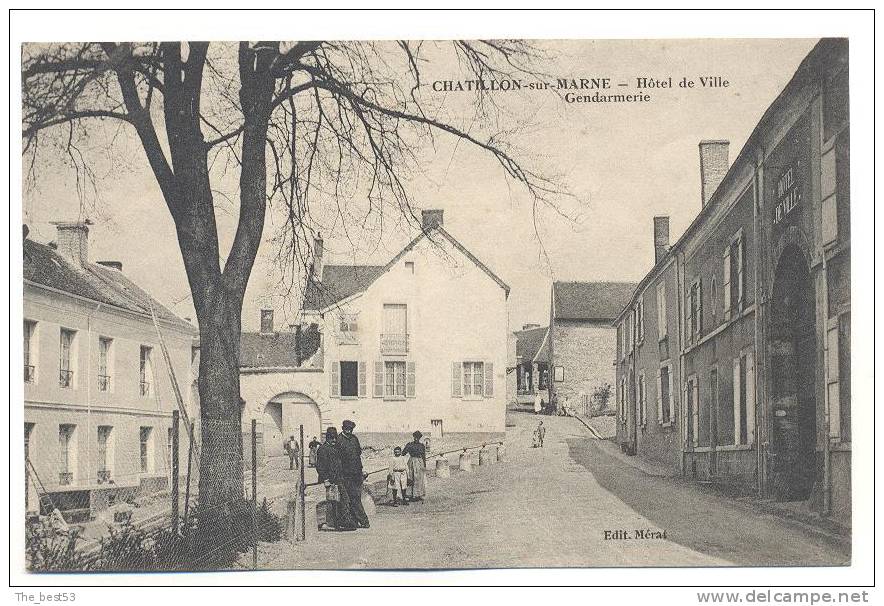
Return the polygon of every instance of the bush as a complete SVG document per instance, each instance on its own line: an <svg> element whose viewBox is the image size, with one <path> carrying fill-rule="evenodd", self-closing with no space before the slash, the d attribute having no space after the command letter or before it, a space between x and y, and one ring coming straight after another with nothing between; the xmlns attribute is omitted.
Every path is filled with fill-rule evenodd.
<svg viewBox="0 0 884 606"><path fill-rule="evenodd" d="M47 517L26 523L26 565L28 570L34 572L59 572L85 570L85 559L77 550L77 543L79 536L79 531L75 529L64 531L57 530Z"/></svg>

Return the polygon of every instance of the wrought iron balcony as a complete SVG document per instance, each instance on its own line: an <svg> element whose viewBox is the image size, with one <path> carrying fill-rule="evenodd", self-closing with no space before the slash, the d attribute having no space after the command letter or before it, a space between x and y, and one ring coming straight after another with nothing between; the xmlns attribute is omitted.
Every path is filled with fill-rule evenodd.
<svg viewBox="0 0 884 606"><path fill-rule="evenodd" d="M73 480L73 472L59 472L59 485L70 485Z"/></svg>
<svg viewBox="0 0 884 606"><path fill-rule="evenodd" d="M404 355L408 353L409 347L409 335L406 333L388 333L380 335L380 351L382 355Z"/></svg>
<svg viewBox="0 0 884 606"><path fill-rule="evenodd" d="M97 472L97 480L98 484L110 483L111 479L111 470L107 469L99 469Z"/></svg>
<svg viewBox="0 0 884 606"><path fill-rule="evenodd" d="M27 383L33 383L35 380L35 365L24 365L24 381Z"/></svg>
<svg viewBox="0 0 884 606"><path fill-rule="evenodd" d="M151 392L151 386L150 382L146 381L140 381L140 394L143 396L149 396Z"/></svg>
<svg viewBox="0 0 884 606"><path fill-rule="evenodd" d="M73 371L69 370L59 370L59 383L60 387L65 388L72 387L73 383L74 375Z"/></svg>
<svg viewBox="0 0 884 606"><path fill-rule="evenodd" d="M111 376L107 375L98 375L98 387L99 391L107 392L110 388Z"/></svg>

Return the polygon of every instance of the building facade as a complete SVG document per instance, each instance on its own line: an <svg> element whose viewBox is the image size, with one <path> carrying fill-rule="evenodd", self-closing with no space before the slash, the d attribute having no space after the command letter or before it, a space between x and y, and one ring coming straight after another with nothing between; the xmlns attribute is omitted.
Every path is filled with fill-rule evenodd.
<svg viewBox="0 0 884 606"><path fill-rule="evenodd" d="M397 441L417 430L430 437L463 432L499 437L505 432L508 347L508 286L443 228L443 211L424 211L423 231L385 266L323 265L320 240L313 273L308 283L302 314L304 324L316 324L321 335L322 383L317 402L321 426L338 425L346 418L355 421L363 443Z"/></svg>
<svg viewBox="0 0 884 606"><path fill-rule="evenodd" d="M549 370L548 357L549 326L541 327L535 324L525 324L521 330L514 333L516 344L516 363L515 367L516 389L516 401L521 404L533 404L536 394L540 393L544 399L548 401Z"/></svg>
<svg viewBox="0 0 884 606"><path fill-rule="evenodd" d="M90 263L87 223L62 223L57 225L57 245L53 247L24 238L24 377L25 447L28 511L36 512L53 506L65 511L77 510L87 515L127 496L165 490L169 487L172 434L172 411L179 408L152 317L152 307L185 399L191 380L191 346L195 328L173 314L127 278L120 263ZM184 402L190 419L198 415L192 403Z"/></svg>
<svg viewBox="0 0 884 606"><path fill-rule="evenodd" d="M590 408L610 408L612 397L601 394L613 394L616 375L612 361L615 357L617 344L616 333L612 323L631 296L636 284L627 282L553 282L551 289L550 322L547 349L549 374L548 399L560 409L563 405L575 410L590 412Z"/></svg>
<svg viewBox="0 0 884 606"><path fill-rule="evenodd" d="M726 484L781 501L804 501L812 510L850 524L850 326L848 49L846 40L824 39L808 54L787 86L767 110L733 164L729 164L726 141L701 141L701 211L677 243L658 252L656 263L616 322L627 355L617 354L618 402L623 408L617 435L625 450L673 464L687 477ZM671 427L662 427L659 403L654 425L641 403L660 398L660 383L646 381L662 365L663 339L659 338L659 357L648 343L649 324L666 318L668 340L677 335L677 349L667 353L675 374L668 397L681 399L672 409L679 439ZM655 246L663 239L655 229Z"/></svg>

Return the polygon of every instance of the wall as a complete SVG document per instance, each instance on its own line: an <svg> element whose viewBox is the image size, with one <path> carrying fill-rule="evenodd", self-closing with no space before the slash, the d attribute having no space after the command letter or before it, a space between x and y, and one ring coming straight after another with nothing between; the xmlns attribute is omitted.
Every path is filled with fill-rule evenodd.
<svg viewBox="0 0 884 606"><path fill-rule="evenodd" d="M142 479L157 476L167 477L170 469L167 443L172 411L177 405L151 318L26 284L24 291L24 318L38 322L31 349L36 368L35 382L24 385L25 423L33 423L29 444L30 458L45 488L50 491L59 489L59 424L75 424L77 428L73 488L93 488L97 481L97 428L101 425L112 425L112 456L108 466L117 485L139 485ZM190 381L190 357L192 337L188 331L161 324L177 378L186 398ZM78 330L74 345L76 364L74 385L70 388L60 388L58 377L61 327ZM99 336L112 338L110 391L98 391ZM141 396L139 361L141 345L151 346L154 372L150 396ZM140 427L152 427L151 470L147 473L140 472ZM37 501L29 494L29 508L34 509Z"/></svg>
<svg viewBox="0 0 884 606"><path fill-rule="evenodd" d="M329 422L337 426L347 417L357 424L357 433L410 433L418 428L426 435L439 435L439 428L431 426L431 420L440 419L445 433L475 432L496 434L504 432L507 383L508 326L506 293L500 286L444 238L434 235L435 244L425 237L362 294L325 314L322 323L325 364L323 395ZM404 360L415 364L415 396L397 400L373 397L374 364L386 360ZM466 360L482 361L493 366L493 396L472 400L452 397L452 365ZM380 353L384 303L407 304L409 350L407 356L385 356ZM331 398L329 386L332 364L342 360L364 362L366 375L365 397ZM347 343L337 335L341 313L355 315L358 323L358 342ZM414 263L413 274L405 263Z"/></svg>
<svg viewBox="0 0 884 606"><path fill-rule="evenodd" d="M552 342L552 354L550 360L550 388L557 398L559 407L567 402L573 409L580 404L581 393L591 397L595 389L609 383L613 389L616 379L615 368L612 363L616 350L616 332L609 322L599 322L555 319L553 325L551 334ZM564 370L564 381L555 382L555 366L562 366Z"/></svg>

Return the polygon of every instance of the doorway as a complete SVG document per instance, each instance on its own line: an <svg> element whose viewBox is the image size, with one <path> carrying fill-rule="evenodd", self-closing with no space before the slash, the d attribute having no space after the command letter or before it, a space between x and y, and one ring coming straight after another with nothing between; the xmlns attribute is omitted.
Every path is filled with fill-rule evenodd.
<svg viewBox="0 0 884 606"><path fill-rule="evenodd" d="M272 401L266 404L264 412L263 425L263 434L262 438L265 454L265 456L272 457L284 455L284 449L282 404L278 402Z"/></svg>
<svg viewBox="0 0 884 606"><path fill-rule="evenodd" d="M803 501L810 497L817 479L816 426L816 363L815 290L804 255L796 245L790 245L782 253L776 269L771 304L771 381L772 427L770 477L772 496L779 501Z"/></svg>

